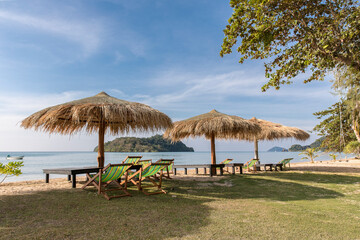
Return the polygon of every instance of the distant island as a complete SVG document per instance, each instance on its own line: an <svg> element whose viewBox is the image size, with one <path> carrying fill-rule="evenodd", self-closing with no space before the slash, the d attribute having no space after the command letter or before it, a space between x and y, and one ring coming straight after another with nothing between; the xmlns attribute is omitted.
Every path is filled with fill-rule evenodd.
<svg viewBox="0 0 360 240"><path fill-rule="evenodd" d="M173 143L169 140L164 138L160 135L156 135L151 137L147 138L125 137L117 138L111 141L105 143L104 146L105 152L194 152L194 149L192 147L188 147L180 141ZM98 151L98 147L95 147L94 151L96 152Z"/></svg>
<svg viewBox="0 0 360 240"><path fill-rule="evenodd" d="M281 147L278 147L276 146L268 150L268 152L288 152L289 150L285 148Z"/></svg>
<svg viewBox="0 0 360 240"><path fill-rule="evenodd" d="M308 148L312 148L319 149L321 145L322 142L324 141L325 137L321 137L314 142L309 145L305 145L303 146L299 144L295 144L293 145L288 149L281 147L277 147L277 146L272 148L267 151L270 152L298 152L306 150ZM323 150L325 149L321 149L319 150Z"/></svg>

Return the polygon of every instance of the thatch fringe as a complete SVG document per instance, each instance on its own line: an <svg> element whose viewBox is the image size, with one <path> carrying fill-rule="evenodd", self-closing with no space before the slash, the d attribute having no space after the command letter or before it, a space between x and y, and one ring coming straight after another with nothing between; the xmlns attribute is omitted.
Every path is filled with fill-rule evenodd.
<svg viewBox="0 0 360 240"><path fill-rule="evenodd" d="M207 113L200 115L181 121L174 122L173 127L166 130L163 137L176 141L180 140L184 138L201 136L205 136L205 138L210 139L212 135L218 139L233 139L240 136L244 138L247 136L251 137L254 133L258 133L260 131L260 127L256 124L252 122L237 116L233 116L227 115L213 110Z"/></svg>
<svg viewBox="0 0 360 240"><path fill-rule="evenodd" d="M134 102L130 102L114 98L103 92L95 96L74 101L47 108L33 114L22 121L21 126L27 129L32 127L36 130L40 129L49 133L72 134L79 131L84 128L89 133L98 131L100 122L104 122L106 130L112 134L126 133L130 131L155 131L167 128L172 126L172 122L170 118L163 113L144 104Z"/></svg>
<svg viewBox="0 0 360 240"><path fill-rule="evenodd" d="M259 125L261 129L261 131L251 137L248 136L245 138L241 135L238 136L238 139L242 139L250 141L254 141L254 137L258 140L272 140L286 138L294 138L298 140L302 140L303 141L309 138L310 136L308 133L298 128L293 127L289 127L276 123L260 119L258 119L254 117L254 118L250 119L249 121Z"/></svg>

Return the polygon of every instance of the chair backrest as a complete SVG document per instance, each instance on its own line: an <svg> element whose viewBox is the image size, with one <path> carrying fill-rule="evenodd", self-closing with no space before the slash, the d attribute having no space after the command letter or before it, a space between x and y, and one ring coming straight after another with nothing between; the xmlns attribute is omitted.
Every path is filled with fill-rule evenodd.
<svg viewBox="0 0 360 240"><path fill-rule="evenodd" d="M290 162L293 158L288 158L284 159L282 161L278 162L284 165L284 166Z"/></svg>
<svg viewBox="0 0 360 240"><path fill-rule="evenodd" d="M169 165L170 164L160 163L153 163L144 168L141 174L142 177L148 177L156 175L159 172Z"/></svg>
<svg viewBox="0 0 360 240"><path fill-rule="evenodd" d="M232 161L234 160L232 159L226 159L219 164L228 164Z"/></svg>
<svg viewBox="0 0 360 240"><path fill-rule="evenodd" d="M103 171L101 177L102 182L106 182L119 179L120 178L121 178L132 165L133 164L109 164L101 171ZM99 177L97 177L97 182L99 179Z"/></svg>
<svg viewBox="0 0 360 240"><path fill-rule="evenodd" d="M121 162L124 163L128 163L137 164L137 162L143 157L141 156L128 156L125 158L126 159Z"/></svg>
<svg viewBox="0 0 360 240"><path fill-rule="evenodd" d="M141 166L143 167L152 163L152 159L147 159L145 160L140 160L136 163L139 165L143 165Z"/></svg>
<svg viewBox="0 0 360 240"><path fill-rule="evenodd" d="M156 161L156 163L161 163L168 164L167 168L169 172L171 172L173 168L174 164L174 159L158 159L160 160ZM165 168L162 170L166 170L166 166Z"/></svg>

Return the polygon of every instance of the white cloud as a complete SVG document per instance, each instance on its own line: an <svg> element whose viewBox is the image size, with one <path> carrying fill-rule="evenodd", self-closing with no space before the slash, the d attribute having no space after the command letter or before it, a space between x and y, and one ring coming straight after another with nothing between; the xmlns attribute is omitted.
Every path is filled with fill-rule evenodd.
<svg viewBox="0 0 360 240"><path fill-rule="evenodd" d="M93 54L99 47L102 41L101 37L102 33L102 29L99 23L91 20L86 22L72 19L71 20L63 18L64 19L56 19L53 17L47 17L33 16L7 11L0 10L0 22L9 22L18 24L18 26L24 26L29 27L33 29L41 31L48 34L53 34L59 37L64 38L71 41L81 45L86 56ZM12 24L13 27L17 25Z"/></svg>

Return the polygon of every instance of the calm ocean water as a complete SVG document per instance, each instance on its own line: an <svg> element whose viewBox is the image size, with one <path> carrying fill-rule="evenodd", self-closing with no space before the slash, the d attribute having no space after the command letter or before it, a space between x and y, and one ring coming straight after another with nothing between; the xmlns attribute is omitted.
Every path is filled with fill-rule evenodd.
<svg viewBox="0 0 360 240"><path fill-rule="evenodd" d="M24 155L24 167L22 167L23 174L17 177L8 177L5 182L32 180L45 179L41 169L48 168L76 167L97 166L97 152L0 152L0 162L5 163L9 162L5 157L9 154L15 156ZM112 163L120 163L127 155L140 155L144 157L141 159L151 159L155 161L161 158L175 158L175 164L205 164L210 163L210 152L183 152L139 153L113 153L107 152L105 155L105 164ZM307 161L302 159L298 152L259 152L259 157L262 163L275 163L285 158L294 158L293 162ZM241 152L216 152L217 162L220 162L227 158L231 158L235 160L233 162L244 163L254 157L254 153L251 151ZM320 153L320 156L315 160L327 160L331 159L327 153ZM344 153L341 157L345 157Z"/></svg>

